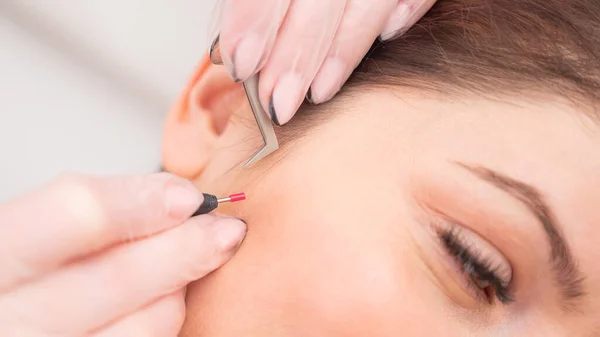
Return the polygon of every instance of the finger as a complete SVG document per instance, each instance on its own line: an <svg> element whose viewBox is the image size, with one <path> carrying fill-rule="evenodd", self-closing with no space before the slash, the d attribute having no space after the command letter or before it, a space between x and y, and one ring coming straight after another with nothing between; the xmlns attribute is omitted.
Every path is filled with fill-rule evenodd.
<svg viewBox="0 0 600 337"><path fill-rule="evenodd" d="M223 1L217 1L214 6L212 14L209 16L210 20L208 28L208 39L211 43L209 49L209 57L212 63L220 65L222 64L222 60L220 55L219 42L219 31L221 24L222 17Z"/></svg>
<svg viewBox="0 0 600 337"><path fill-rule="evenodd" d="M42 190L32 193L5 205L0 205L0 264L3 268L0 280L0 292L5 291L19 282L31 279L41 274L55 269L65 263L120 242L148 236L179 224L192 214L202 201L202 196L190 182L165 173L151 175L107 178L97 178L82 176L70 176L59 179Z"/></svg>
<svg viewBox="0 0 600 337"><path fill-rule="evenodd" d="M294 115L304 99L310 85L329 50L344 11L346 0L297 0L292 2L287 16L279 32L272 52L268 62L261 71L260 76L259 89L261 101L274 123L281 125L287 123Z"/></svg>
<svg viewBox="0 0 600 337"><path fill-rule="evenodd" d="M232 78L237 81L244 81L261 69L270 55L276 36L289 8L290 0L262 0L258 6L257 1L237 0L222 0L223 8L218 42L220 55Z"/></svg>
<svg viewBox="0 0 600 337"><path fill-rule="evenodd" d="M183 291L179 291L161 299L134 313L94 333L90 334L90 337L128 337L133 336L154 337L177 336L185 319L185 303Z"/></svg>
<svg viewBox="0 0 600 337"><path fill-rule="evenodd" d="M357 0L349 0L341 22L326 58L313 81L307 96L311 103L318 104L328 101L339 91L352 72L359 64L381 31L390 13L397 4L397 0L379 0L375 6L371 1Z"/></svg>
<svg viewBox="0 0 600 337"><path fill-rule="evenodd" d="M381 37L383 41L399 37L402 35L428 12L437 0L399 0L396 8L392 13L390 17L382 31Z"/></svg>
<svg viewBox="0 0 600 337"><path fill-rule="evenodd" d="M212 215L202 215L191 219L180 226L144 240L118 246L107 252L65 268L7 294L0 304L0 312L11 312L21 303L27 303L26 311L31 320L48 329L64 331L70 328L81 330L102 326L118 318L179 289L211 272L231 258L245 234L245 224L239 220Z"/></svg>

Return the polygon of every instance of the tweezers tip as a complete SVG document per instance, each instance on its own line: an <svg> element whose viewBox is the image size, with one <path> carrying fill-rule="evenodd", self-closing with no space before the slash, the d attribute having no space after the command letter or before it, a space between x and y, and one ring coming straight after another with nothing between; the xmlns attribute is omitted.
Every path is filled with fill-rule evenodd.
<svg viewBox="0 0 600 337"><path fill-rule="evenodd" d="M247 160L245 164L244 162L243 168L247 168L251 166L257 162L257 161L261 159L259 158L260 159L255 159L254 155L253 157Z"/></svg>
<svg viewBox="0 0 600 337"><path fill-rule="evenodd" d="M247 168L258 162L277 150L279 147L277 142L273 143L275 144L266 144L257 151L242 167Z"/></svg>

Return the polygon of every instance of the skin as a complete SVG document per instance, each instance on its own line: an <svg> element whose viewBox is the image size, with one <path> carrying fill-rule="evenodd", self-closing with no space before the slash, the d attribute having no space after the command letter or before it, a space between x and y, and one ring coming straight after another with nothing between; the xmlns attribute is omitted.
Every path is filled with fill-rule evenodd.
<svg viewBox="0 0 600 337"><path fill-rule="evenodd" d="M168 118L163 153L167 170L187 175L203 191L223 195L243 190L249 195L246 202L219 208L221 212L244 219L249 231L238 253L227 265L187 288L187 318L180 336L436 336L593 336L600 307L600 289L599 212L596 203L600 196L600 136L597 125L556 96L509 97L494 101L473 97L450 100L422 92L391 88L348 93L346 97L320 109L334 116L250 170L238 166L259 146L257 129L247 122L251 115L244 100L226 99L209 109L199 97L226 73L205 65ZM457 163L490 169L535 187L551 208L583 275L586 296L566 302L556 285L548 241L539 221L522 202ZM491 253L491 258L508 263L512 271L511 291L515 301L504 305L491 295L491 302L480 300L468 285L469 279L454 258L445 251L435 230L447 226L470 231L477 239L474 248ZM179 152L192 153L193 146L175 142L172 137L185 138L182 123L213 138L203 159L177 157ZM222 134L194 120L222 115L222 108L231 110L230 121ZM244 97L240 87L232 86L228 93L232 97ZM193 175L189 164L192 160L199 166Z"/></svg>

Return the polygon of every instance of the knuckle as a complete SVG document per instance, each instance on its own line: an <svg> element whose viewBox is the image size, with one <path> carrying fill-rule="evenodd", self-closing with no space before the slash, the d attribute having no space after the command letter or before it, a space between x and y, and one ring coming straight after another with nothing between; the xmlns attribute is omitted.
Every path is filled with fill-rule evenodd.
<svg viewBox="0 0 600 337"><path fill-rule="evenodd" d="M55 187L64 186L68 186L76 184L80 184L88 179L84 175L72 173L64 173L60 175L52 182L52 186Z"/></svg>
<svg viewBox="0 0 600 337"><path fill-rule="evenodd" d="M68 174L62 176L57 179L53 187L53 194L54 200L58 203L58 207L69 222L76 223L87 230L92 229L100 229L105 221L105 216L102 207L102 201L96 188L97 184L97 179L88 176L75 174Z"/></svg>

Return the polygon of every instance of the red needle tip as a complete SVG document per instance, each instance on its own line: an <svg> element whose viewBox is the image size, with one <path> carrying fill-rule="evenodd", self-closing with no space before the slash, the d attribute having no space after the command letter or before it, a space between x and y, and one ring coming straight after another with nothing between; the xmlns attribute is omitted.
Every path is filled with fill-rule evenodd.
<svg viewBox="0 0 600 337"><path fill-rule="evenodd" d="M246 199L246 197L245 193L237 193L229 196L230 200L230 202L233 202L242 201Z"/></svg>

